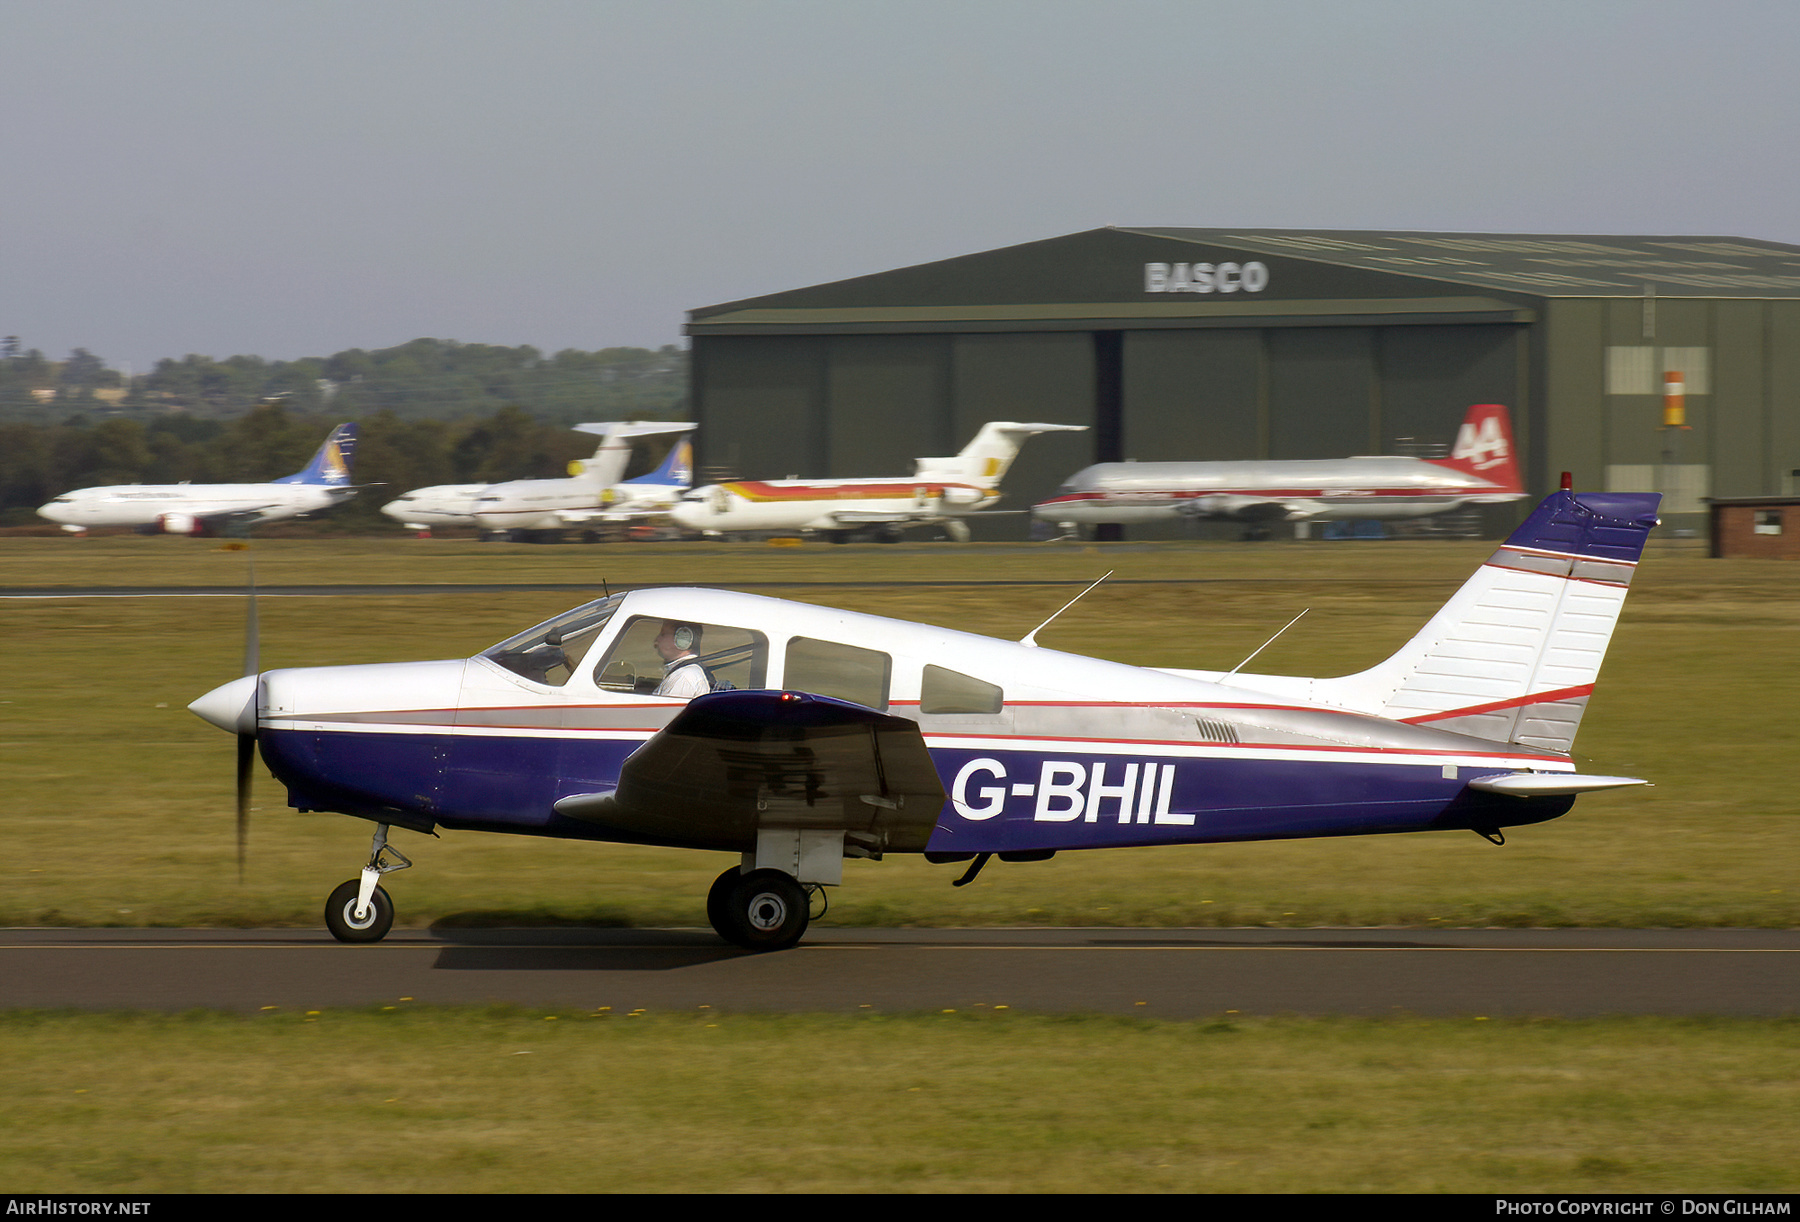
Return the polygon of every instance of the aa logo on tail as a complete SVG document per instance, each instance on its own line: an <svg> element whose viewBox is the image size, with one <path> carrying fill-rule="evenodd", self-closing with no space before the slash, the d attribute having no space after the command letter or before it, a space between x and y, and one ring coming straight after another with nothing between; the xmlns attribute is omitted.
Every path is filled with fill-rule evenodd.
<svg viewBox="0 0 1800 1222"><path fill-rule="evenodd" d="M1512 456L1511 445L1500 416L1491 413L1478 420L1466 420L1460 427L1451 455L1453 459L1469 463L1476 470L1487 469L1507 462Z"/></svg>

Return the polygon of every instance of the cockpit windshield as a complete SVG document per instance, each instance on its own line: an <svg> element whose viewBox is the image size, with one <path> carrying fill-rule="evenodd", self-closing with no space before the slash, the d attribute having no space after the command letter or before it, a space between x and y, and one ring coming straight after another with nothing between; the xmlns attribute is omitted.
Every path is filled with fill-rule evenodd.
<svg viewBox="0 0 1800 1222"><path fill-rule="evenodd" d="M563 686L626 596L622 593L581 606L561 614L484 651L480 655L525 678L551 686Z"/></svg>

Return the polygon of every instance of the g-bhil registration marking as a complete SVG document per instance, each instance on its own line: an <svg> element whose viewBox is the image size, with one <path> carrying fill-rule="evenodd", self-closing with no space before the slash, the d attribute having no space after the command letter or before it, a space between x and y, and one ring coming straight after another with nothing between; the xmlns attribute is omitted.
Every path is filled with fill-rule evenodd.
<svg viewBox="0 0 1800 1222"><path fill-rule="evenodd" d="M1036 782L1005 785L982 785L981 780L1007 781L1006 765L993 758L977 758L966 763L956 775L950 795L957 813L968 820L983 821L1005 813L1009 798L1033 799L1032 821L1097 823L1104 814L1122 824L1194 825L1194 815L1170 812L1170 807L1176 765L1151 762L1127 762L1117 783L1107 783L1108 761L1097 761L1090 766L1067 760L1042 760ZM1116 801L1116 806L1103 812L1102 802ZM970 785L977 784L971 803Z"/></svg>

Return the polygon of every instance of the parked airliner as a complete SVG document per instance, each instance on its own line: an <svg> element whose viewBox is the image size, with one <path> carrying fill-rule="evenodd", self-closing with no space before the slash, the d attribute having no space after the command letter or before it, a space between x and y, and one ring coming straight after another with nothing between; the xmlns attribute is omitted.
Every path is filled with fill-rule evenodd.
<svg viewBox="0 0 1800 1222"><path fill-rule="evenodd" d="M618 481L627 464L632 438L690 431L697 427L693 422L635 422L578 425L580 431L603 432L606 440L594 456L569 478L508 481L490 486L474 501L474 522L484 533L524 541L547 535L559 536L569 528L585 528L664 512L691 484L691 448L685 438L675 444L657 471L630 481Z"/></svg>
<svg viewBox="0 0 1800 1222"><path fill-rule="evenodd" d="M746 481L711 485L691 491L675 505L670 515L680 527L709 534L819 532L840 543L862 534L893 543L907 526L944 525L954 538L966 540L969 533L961 518L995 504L1000 498L999 485L1025 440L1038 433L1085 430L1085 425L989 421L957 456L916 459L913 477Z"/></svg>
<svg viewBox="0 0 1800 1222"><path fill-rule="evenodd" d="M209 534L230 527L247 527L265 522L305 516L346 501L355 495L350 473L358 426L345 422L334 428L304 470L268 483L220 484L127 485L87 488L64 493L38 509L39 515L60 524L65 531L81 534L91 527L136 526L148 531L190 535Z"/></svg>
<svg viewBox="0 0 1800 1222"><path fill-rule="evenodd" d="M1471 406L1448 457L1367 456L1333 460L1141 462L1096 464L1074 474L1052 497L1032 507L1035 518L1066 525L1151 523L1192 519L1228 519L1259 525L1285 520L1392 519L1425 517L1475 505L1515 501L1524 498L1507 409L1499 404Z"/></svg>

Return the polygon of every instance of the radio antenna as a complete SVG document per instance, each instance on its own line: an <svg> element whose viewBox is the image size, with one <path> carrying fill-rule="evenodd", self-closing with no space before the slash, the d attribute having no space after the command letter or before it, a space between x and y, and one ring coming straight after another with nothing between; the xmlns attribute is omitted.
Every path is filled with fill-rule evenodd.
<svg viewBox="0 0 1800 1222"><path fill-rule="evenodd" d="M1037 648L1038 644L1035 639L1037 634L1093 589L1113 575L1114 570L1104 575L1078 594L1055 613L1021 639L1019 643L1028 647Z"/></svg>
<svg viewBox="0 0 1800 1222"><path fill-rule="evenodd" d="M1242 667L1246 665L1290 628L1311 609L1307 608L1303 610L1254 651L1229 671L1225 677L1236 674Z"/></svg>

